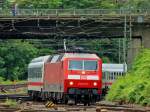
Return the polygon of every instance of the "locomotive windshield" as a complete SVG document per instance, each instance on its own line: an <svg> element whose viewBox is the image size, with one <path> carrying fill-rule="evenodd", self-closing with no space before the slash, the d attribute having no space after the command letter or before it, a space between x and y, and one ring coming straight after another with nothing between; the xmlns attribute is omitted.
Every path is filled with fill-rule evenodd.
<svg viewBox="0 0 150 112"><path fill-rule="evenodd" d="M70 60L69 63L69 70L97 70L97 61L93 60L80 60L82 61L76 60Z"/></svg>
<svg viewBox="0 0 150 112"><path fill-rule="evenodd" d="M97 70L97 61L84 61L84 70Z"/></svg>
<svg viewBox="0 0 150 112"><path fill-rule="evenodd" d="M72 70L82 70L83 64L83 63L84 62L80 61L71 60L69 63L69 69Z"/></svg>

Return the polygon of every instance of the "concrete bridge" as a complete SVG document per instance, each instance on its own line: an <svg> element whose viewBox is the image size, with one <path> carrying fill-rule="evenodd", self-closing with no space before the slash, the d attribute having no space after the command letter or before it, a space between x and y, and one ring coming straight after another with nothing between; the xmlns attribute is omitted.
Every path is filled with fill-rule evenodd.
<svg viewBox="0 0 150 112"><path fill-rule="evenodd" d="M52 39L57 38L61 39L64 38L74 38L72 39L84 38L88 39L89 38L124 38L125 40L129 40L128 48L128 63L131 63L133 59L138 52L142 45L146 48L150 48L150 10L144 10L140 9L136 10L116 10L94 9L39 9L35 10L31 9L21 9L17 10L13 14L11 10L7 9L8 10L0 10L0 38L4 39L9 38L38 38L43 39L48 38Z"/></svg>

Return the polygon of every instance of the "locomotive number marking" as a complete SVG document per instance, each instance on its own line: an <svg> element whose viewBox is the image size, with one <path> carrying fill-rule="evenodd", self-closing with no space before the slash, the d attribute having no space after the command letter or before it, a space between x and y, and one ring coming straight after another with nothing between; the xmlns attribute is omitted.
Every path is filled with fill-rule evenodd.
<svg viewBox="0 0 150 112"><path fill-rule="evenodd" d="M81 75L81 79L83 80L87 79L87 76L83 75Z"/></svg>

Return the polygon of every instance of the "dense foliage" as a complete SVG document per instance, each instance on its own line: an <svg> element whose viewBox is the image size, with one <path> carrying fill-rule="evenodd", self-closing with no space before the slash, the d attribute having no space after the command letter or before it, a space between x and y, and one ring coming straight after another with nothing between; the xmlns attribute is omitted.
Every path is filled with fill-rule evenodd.
<svg viewBox="0 0 150 112"><path fill-rule="evenodd" d="M0 77L2 77L6 80L7 79L12 80L25 79L27 76L27 69L26 71L27 66L31 59L37 55L38 51L35 47L30 44L26 42L22 42L19 40L11 40L9 41L5 41L2 43L1 41L0 47L1 45L0 50Z"/></svg>
<svg viewBox="0 0 150 112"><path fill-rule="evenodd" d="M53 54L54 52L55 51L49 48L42 48L36 47L32 44L29 42L25 40L17 40L13 39L15 40L1 40L0 45L0 81L2 84L3 80L6 80L8 81L4 83L10 82L9 80L25 80L27 77L27 67L30 61L34 58L40 56Z"/></svg>
<svg viewBox="0 0 150 112"><path fill-rule="evenodd" d="M126 103L135 103L145 105L149 105L150 107L150 49L143 49L140 53L136 58L133 64L132 69L126 76L118 79L112 86L110 90L108 95L107 96L107 100L114 101L118 101Z"/></svg>
<svg viewBox="0 0 150 112"><path fill-rule="evenodd" d="M18 4L20 8L52 8L50 9L59 8L104 8L108 9L109 7L109 9L120 8L132 9L143 8L145 9L150 8L150 4L149 0L6 0L4 4L5 7L11 7L12 4L16 3Z"/></svg>

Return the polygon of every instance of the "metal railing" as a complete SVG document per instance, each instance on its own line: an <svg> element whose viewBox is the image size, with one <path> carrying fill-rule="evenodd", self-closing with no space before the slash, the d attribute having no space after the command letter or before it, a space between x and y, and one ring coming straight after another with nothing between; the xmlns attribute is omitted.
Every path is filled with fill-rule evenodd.
<svg viewBox="0 0 150 112"><path fill-rule="evenodd" d="M132 14L136 14L140 15L141 14L145 15L148 14L149 16L150 12L150 9L145 9L129 10L114 9L110 10L112 9L20 9L16 10L6 9L0 9L0 16L71 16L75 15L73 16L91 15L117 15Z"/></svg>

